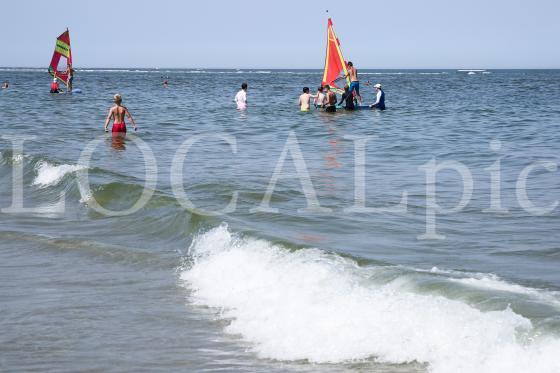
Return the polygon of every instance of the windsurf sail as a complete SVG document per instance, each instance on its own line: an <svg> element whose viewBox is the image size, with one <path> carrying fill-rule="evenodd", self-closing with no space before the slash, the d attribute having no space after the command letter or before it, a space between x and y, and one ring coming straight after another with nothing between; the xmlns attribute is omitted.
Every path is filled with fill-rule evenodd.
<svg viewBox="0 0 560 373"><path fill-rule="evenodd" d="M49 71L50 75L56 78L66 85L68 78L68 69L72 64L72 56L70 44L70 38L68 29L58 37L56 41L56 44L52 59L49 67Z"/></svg>
<svg viewBox="0 0 560 373"><path fill-rule="evenodd" d="M322 84L323 86L328 84L333 89L337 91L341 91L341 85L350 84L350 80L347 76L347 65L342 54L339 40L336 36L331 18L328 19L327 36L327 42L325 63Z"/></svg>

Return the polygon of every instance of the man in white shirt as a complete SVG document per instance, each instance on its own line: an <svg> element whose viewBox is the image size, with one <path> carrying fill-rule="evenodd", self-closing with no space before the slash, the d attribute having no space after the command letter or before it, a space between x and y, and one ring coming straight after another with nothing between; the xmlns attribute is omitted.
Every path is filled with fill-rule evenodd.
<svg viewBox="0 0 560 373"><path fill-rule="evenodd" d="M241 90L237 93L235 97L235 101L237 105L237 109L239 110L243 110L247 109L247 83L243 83L241 87Z"/></svg>

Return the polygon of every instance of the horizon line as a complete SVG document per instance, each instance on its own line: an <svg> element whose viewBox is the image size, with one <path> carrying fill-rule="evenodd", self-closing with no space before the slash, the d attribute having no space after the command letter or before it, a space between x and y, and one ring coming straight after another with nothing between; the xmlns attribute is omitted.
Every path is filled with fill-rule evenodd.
<svg viewBox="0 0 560 373"><path fill-rule="evenodd" d="M114 69L139 69L162 70L168 69L175 70L251 70L304 70L308 71L313 70L322 71L324 68L307 68L303 67L293 68L252 67L158 67L136 66L122 66L116 67L94 66L73 66L78 69L105 69L109 70ZM413 68L415 67L391 68L366 68L362 67L358 70L456 70L485 70L483 71L491 70L560 70L560 67L501 67L497 68L491 67L431 67ZM48 66L0 66L0 69L44 69L48 70Z"/></svg>

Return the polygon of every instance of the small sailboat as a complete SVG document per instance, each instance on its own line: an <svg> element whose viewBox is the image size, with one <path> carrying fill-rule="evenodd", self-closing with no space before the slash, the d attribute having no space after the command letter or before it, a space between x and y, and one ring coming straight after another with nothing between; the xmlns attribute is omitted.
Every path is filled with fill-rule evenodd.
<svg viewBox="0 0 560 373"><path fill-rule="evenodd" d="M65 85L68 86L68 79L69 75L68 72L72 65L72 55L70 43L70 38L69 31L67 28L57 39L55 48L48 71L52 77L57 79Z"/></svg>
<svg viewBox="0 0 560 373"><path fill-rule="evenodd" d="M328 18L327 37L327 41L325 63L322 84L324 86L329 85L333 91L342 92L342 87L345 85L350 85L350 80L347 76L347 65L342 53L339 40L336 35L334 29L332 19Z"/></svg>

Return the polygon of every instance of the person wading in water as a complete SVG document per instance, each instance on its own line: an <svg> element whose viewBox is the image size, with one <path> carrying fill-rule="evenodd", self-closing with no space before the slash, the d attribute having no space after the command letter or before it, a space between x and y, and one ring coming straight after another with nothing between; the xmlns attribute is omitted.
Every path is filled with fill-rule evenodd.
<svg viewBox="0 0 560 373"><path fill-rule="evenodd" d="M329 85L324 86L327 93L326 94L326 98L325 111L333 113L337 111L336 110L337 98L335 93L331 91L331 89Z"/></svg>
<svg viewBox="0 0 560 373"><path fill-rule="evenodd" d="M115 120L112 127L112 133L126 133L125 115L129 118L132 124L135 131L138 129L132 116L126 107L122 105L122 98L120 94L116 94L114 97L114 101L115 105L110 109L104 125L105 132L108 132L108 126L111 119Z"/></svg>

